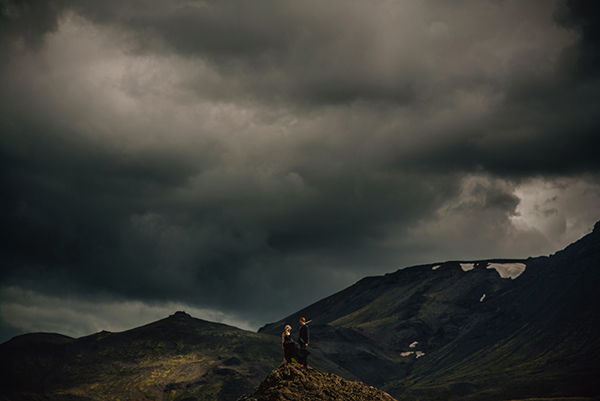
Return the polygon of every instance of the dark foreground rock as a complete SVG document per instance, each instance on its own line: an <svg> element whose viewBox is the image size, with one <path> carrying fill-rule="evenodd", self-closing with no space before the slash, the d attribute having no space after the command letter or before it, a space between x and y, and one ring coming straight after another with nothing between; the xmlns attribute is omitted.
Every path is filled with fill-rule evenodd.
<svg viewBox="0 0 600 401"><path fill-rule="evenodd" d="M324 400L371 401L396 401L390 395L380 390L356 381L348 381L334 374L320 372L312 368L301 368L297 365L285 366L270 373L251 395L241 397L238 401L291 401Z"/></svg>

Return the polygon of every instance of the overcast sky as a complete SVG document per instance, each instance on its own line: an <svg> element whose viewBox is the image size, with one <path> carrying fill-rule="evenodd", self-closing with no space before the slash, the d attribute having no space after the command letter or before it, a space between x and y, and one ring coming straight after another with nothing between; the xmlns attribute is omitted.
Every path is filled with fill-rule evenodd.
<svg viewBox="0 0 600 401"><path fill-rule="evenodd" d="M600 217L600 63L599 6L597 1L409 0L330 1L130 0L0 0L0 342L22 332L51 331L77 337L103 330L120 331L154 321L182 309L196 317L254 330L338 291L366 276L379 275L416 264L501 257L518 258L551 254L590 232Z"/></svg>

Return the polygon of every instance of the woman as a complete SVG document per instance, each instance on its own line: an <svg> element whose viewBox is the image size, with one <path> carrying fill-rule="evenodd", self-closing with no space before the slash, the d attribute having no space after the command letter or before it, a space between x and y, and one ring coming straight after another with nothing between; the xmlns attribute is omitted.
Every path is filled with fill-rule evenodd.
<svg viewBox="0 0 600 401"><path fill-rule="evenodd" d="M286 325L282 334L282 348L284 351L284 366L286 366L288 362L291 362L291 358L295 356L295 343L291 336L291 325Z"/></svg>

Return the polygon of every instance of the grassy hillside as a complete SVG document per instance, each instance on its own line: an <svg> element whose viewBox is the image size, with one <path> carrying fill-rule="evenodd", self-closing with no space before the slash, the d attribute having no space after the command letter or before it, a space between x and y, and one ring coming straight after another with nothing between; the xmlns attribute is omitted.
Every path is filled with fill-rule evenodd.
<svg viewBox="0 0 600 401"><path fill-rule="evenodd" d="M594 232L555 255L524 260L455 261L413 267L380 277L367 278L280 321L260 328L260 333L277 333L284 324L297 321L301 315L311 320L312 346L366 383L380 387L398 399L417 400L482 399L499 400L544 397L600 397L600 387L597 379L600 375L600 320L597 306L600 302L600 229L597 224ZM515 278L503 278L493 266L507 266L521 265L526 269Z"/></svg>
<svg viewBox="0 0 600 401"><path fill-rule="evenodd" d="M0 385L3 399L29 399L124 400L128 399L179 400L190 398L200 400L232 400L253 389L282 360L278 339L227 326L195 319L184 313L179 312L171 317L149 325L121 333L104 332L78 339L49 334L36 334L20 336L0 346Z"/></svg>

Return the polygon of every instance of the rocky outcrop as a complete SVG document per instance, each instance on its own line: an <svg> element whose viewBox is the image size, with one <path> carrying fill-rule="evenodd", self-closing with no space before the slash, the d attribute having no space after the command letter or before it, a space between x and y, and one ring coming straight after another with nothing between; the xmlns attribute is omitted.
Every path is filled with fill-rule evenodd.
<svg viewBox="0 0 600 401"><path fill-rule="evenodd" d="M312 368L301 368L297 365L289 365L272 371L251 395L241 397L238 401L291 401L324 400L371 401L395 401L390 395L380 390L356 381L349 381L330 373L322 373Z"/></svg>

